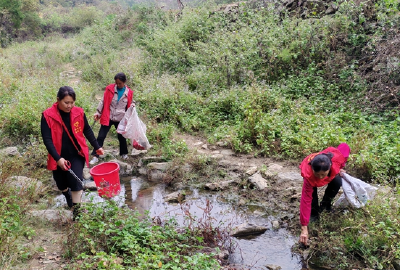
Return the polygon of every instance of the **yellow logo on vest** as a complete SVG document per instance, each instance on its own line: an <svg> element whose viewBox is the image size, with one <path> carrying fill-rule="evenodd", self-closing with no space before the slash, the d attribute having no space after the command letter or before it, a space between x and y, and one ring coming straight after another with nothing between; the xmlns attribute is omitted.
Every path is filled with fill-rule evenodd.
<svg viewBox="0 0 400 270"><path fill-rule="evenodd" d="M82 132L82 127L80 125L79 121L78 121L73 124L74 126L74 131L75 133L79 133Z"/></svg>

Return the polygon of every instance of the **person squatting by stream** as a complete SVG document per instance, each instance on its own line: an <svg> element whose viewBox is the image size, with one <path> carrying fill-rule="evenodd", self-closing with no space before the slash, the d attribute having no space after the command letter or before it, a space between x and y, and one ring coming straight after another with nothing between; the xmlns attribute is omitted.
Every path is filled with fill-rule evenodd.
<svg viewBox="0 0 400 270"><path fill-rule="evenodd" d="M119 123L124 117L127 110L131 105L135 107L135 103L133 100L133 91L125 84L127 80L125 73L117 73L114 78L115 83L107 86L102 99L97 107L97 111L94 115L94 121L100 120L101 127L98 134L97 141L102 148L105 139L112 125L117 129ZM119 149L119 153L123 160L128 158L127 139L118 133ZM93 157L90 163L92 165L97 163L99 155L93 149L92 153Z"/></svg>
<svg viewBox="0 0 400 270"><path fill-rule="evenodd" d="M57 101L53 105L42 113L41 124L41 131L43 140L48 152L47 165L47 169L53 171L53 177L59 190L61 190L66 199L68 206L73 209L74 221L79 212L79 203L80 205L83 189L82 182L77 180L68 170L70 168L80 180L82 179L84 164L88 165L89 157L89 149L86 143L85 136L99 155L105 154L103 148L99 145L89 124L83 109L75 106L76 95L72 87L64 86L59 89L57 96Z"/></svg>
<svg viewBox="0 0 400 270"><path fill-rule="evenodd" d="M320 213L325 210L327 211L331 211L333 197L334 198L342 185L341 173L345 172L343 169L350 153L350 147L345 143L341 143L337 148L333 147L329 147L318 153L314 153L306 157L299 166L301 170L301 175L304 179L300 204L300 219L301 227L300 242L307 246L308 240L308 226L309 222L318 220ZM320 204L318 202L318 197L317 188L325 186L327 185L323 198Z"/></svg>

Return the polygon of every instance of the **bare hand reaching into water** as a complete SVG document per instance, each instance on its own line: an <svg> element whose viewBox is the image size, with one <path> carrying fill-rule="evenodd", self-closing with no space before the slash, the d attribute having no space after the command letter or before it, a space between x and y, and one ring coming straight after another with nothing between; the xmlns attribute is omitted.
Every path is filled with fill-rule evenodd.
<svg viewBox="0 0 400 270"><path fill-rule="evenodd" d="M308 246L308 230L307 226L302 226L301 229L300 239L300 243L302 243L307 246Z"/></svg>

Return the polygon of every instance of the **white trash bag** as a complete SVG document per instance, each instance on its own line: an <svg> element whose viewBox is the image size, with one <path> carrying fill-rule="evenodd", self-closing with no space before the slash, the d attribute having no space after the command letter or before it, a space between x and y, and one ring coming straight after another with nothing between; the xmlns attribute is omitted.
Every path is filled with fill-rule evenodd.
<svg viewBox="0 0 400 270"><path fill-rule="evenodd" d="M337 207L342 207L351 206L357 208L364 207L368 201L373 199L375 195L378 188L366 183L361 180L351 176L343 172L342 180L343 178L342 185L343 193L335 203L334 206Z"/></svg>
<svg viewBox="0 0 400 270"><path fill-rule="evenodd" d="M138 150L147 150L151 148L151 146L146 136L146 125L142 122L138 116L135 106L130 106L126 112L123 119L120 122L117 128L117 132L123 136L131 141L133 147Z"/></svg>

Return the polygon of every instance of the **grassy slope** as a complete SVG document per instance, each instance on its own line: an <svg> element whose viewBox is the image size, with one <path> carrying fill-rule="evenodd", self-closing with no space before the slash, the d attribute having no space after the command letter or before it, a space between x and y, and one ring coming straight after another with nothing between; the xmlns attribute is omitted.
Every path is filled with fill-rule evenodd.
<svg viewBox="0 0 400 270"><path fill-rule="evenodd" d="M75 88L78 96L77 105L84 107L89 115L94 108L93 94L108 83L116 72L123 71L128 74L130 83L136 90L135 98L147 123L150 140L156 142L154 152L162 153L171 158L185 152L183 146L169 143L173 127L192 133L206 133L211 141L228 140L235 150L282 158L299 159L309 153L346 140L352 148L349 170L358 176L376 183L396 184L400 169L398 114L392 109L395 103L373 99L377 94L385 95L386 84L379 85L362 74L362 61L367 53L378 55L380 42L384 37L397 38L390 30L396 27L398 7L388 1L378 1L371 15L367 9L345 2L334 16L303 19L276 14L274 8L241 6L237 11L227 14L203 8L184 11L182 18L177 22L170 13L154 9L140 8L103 17L94 27L87 27L79 35L67 39L55 36L42 41L17 44L1 51L0 88L2 134L1 145L11 145L22 141L25 152L38 142L40 113L55 100L55 94L59 86L69 84L69 79L58 75L70 65L81 71L81 81ZM384 239L382 246L394 246L389 258L398 257L398 247L391 244L400 230L394 221L398 214L396 210L388 211L390 223L375 216L385 229L391 230L390 237ZM345 237L337 240L346 244L348 254L368 250L360 256L370 258L378 255L369 253L375 246L361 245L368 240L355 241L356 247ZM43 165L44 147L40 144L30 163L31 168ZM368 223L373 234L379 227ZM365 263L372 267L376 262L371 258ZM377 205L372 204L373 209L379 209ZM356 216L357 222L364 220ZM31 169L26 175L33 174Z"/></svg>

